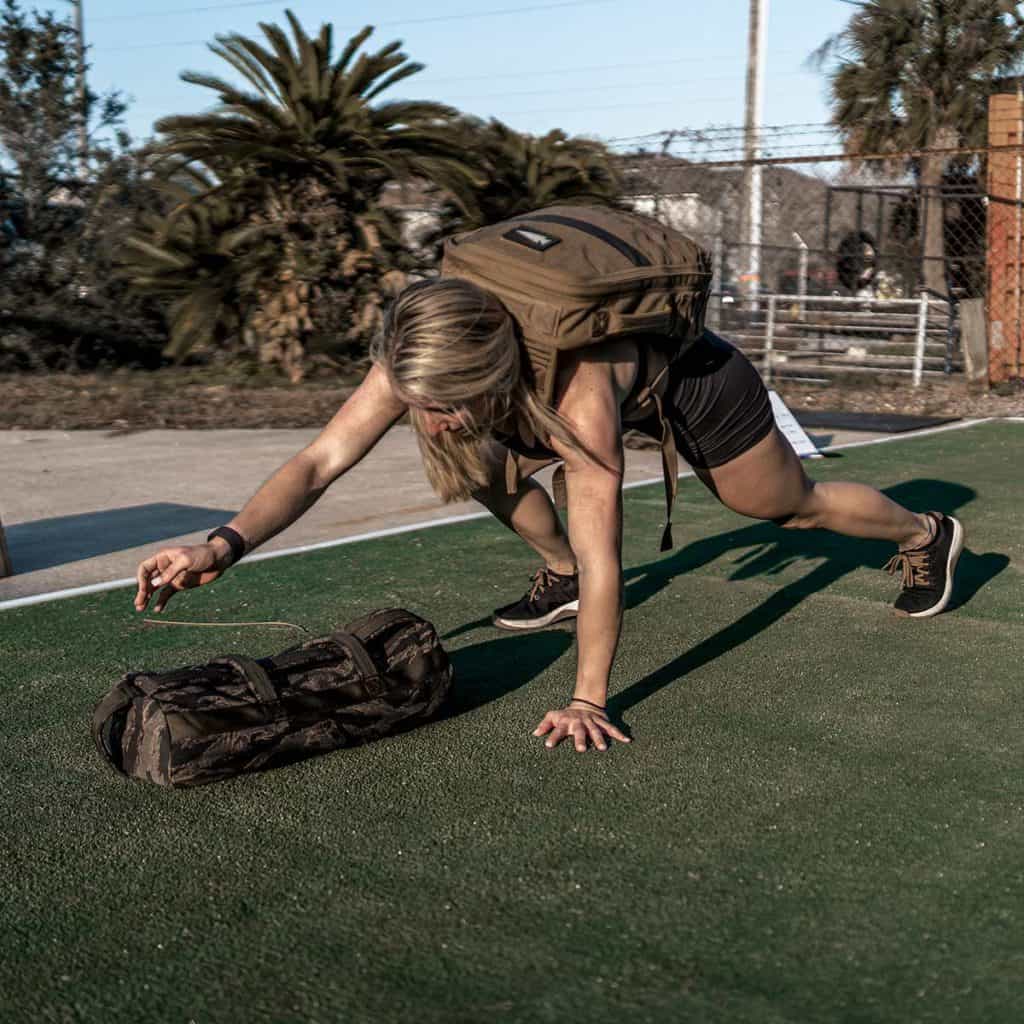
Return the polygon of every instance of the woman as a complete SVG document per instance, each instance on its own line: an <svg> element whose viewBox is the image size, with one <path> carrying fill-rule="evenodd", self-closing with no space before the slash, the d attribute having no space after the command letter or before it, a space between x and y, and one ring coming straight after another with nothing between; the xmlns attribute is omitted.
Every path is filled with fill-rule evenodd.
<svg viewBox="0 0 1024 1024"><path fill-rule="evenodd" d="M495 624L510 629L531 629L577 615L578 657L575 692L566 707L548 712L535 731L550 748L568 738L579 751L629 739L606 717L607 684L619 637L623 607L622 538L623 408L639 421L651 412L630 402L642 363L655 355L642 336L614 338L576 351L559 369L552 406L545 406L527 385L514 321L493 294L463 279L444 279L412 285L399 296L372 351L372 366L363 382L317 438L276 472L226 527L213 532L205 545L168 548L139 564L136 608L141 612L159 589L153 611L161 612L175 592L212 582L240 557L290 525L337 479L362 459L393 424L409 412L432 485L445 501L474 497L532 547L544 562L528 595L495 613ZM743 515L792 528L824 528L850 536L890 540L900 548L888 568L903 570L903 589L895 607L905 615L936 615L949 602L955 565L964 541L960 523L940 513L914 514L865 484L813 481L775 424L765 386L745 356L725 341L706 331L694 347L665 374L660 390L682 454L722 503ZM556 458L565 461L569 516L567 534L545 490L530 477ZM519 451L519 486L510 494L505 472L508 445Z"/></svg>

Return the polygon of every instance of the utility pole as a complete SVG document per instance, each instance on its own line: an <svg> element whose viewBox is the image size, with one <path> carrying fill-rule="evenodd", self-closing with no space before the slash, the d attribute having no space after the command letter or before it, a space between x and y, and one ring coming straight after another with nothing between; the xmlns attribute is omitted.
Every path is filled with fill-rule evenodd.
<svg viewBox="0 0 1024 1024"><path fill-rule="evenodd" d="M750 0L745 132L744 213L743 218L746 268L742 282L746 308L756 310L761 287L762 203L762 168L755 163L761 156L761 131L763 116L763 82L765 51L765 32L769 0Z"/></svg>
<svg viewBox="0 0 1024 1024"><path fill-rule="evenodd" d="M74 26L77 39L76 97L80 116L79 135L79 175L83 179L88 175L88 112L86 80L84 21L84 0L66 0L75 10Z"/></svg>

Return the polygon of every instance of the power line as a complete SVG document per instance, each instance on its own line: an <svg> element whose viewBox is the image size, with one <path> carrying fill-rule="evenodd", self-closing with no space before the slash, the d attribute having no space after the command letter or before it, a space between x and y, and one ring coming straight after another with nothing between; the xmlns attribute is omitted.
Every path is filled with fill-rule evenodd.
<svg viewBox="0 0 1024 1024"><path fill-rule="evenodd" d="M684 142L694 146L728 143L731 138L738 145L745 135L745 127L729 125L690 129L672 129L632 136L611 138L605 143L613 147L658 140L663 146L674 146ZM756 128L764 144L772 146L772 139L764 136L774 133L779 138L833 134L841 132L842 128L831 122L809 122L778 125L763 125ZM881 122L887 123L887 119L877 119Z"/></svg>
<svg viewBox="0 0 1024 1024"><path fill-rule="evenodd" d="M272 6L281 6L282 0L248 0L244 2L185 8L179 8L164 10L139 12L127 15L110 15L92 18L92 22L127 20L137 20L144 17L154 17L187 14L245 8Z"/></svg>
<svg viewBox="0 0 1024 1024"><path fill-rule="evenodd" d="M852 163L859 161L882 162L936 156L947 157L969 155L981 155L1005 152L1020 154L1022 146L1018 143L1013 145L984 147L940 148L928 150L911 150L889 153L827 153L771 158L762 158L755 161L760 166L784 166L793 164L844 162ZM713 169L743 166L749 162L742 159L732 160L697 163L693 166L708 169Z"/></svg>
<svg viewBox="0 0 1024 1024"><path fill-rule="evenodd" d="M536 90L495 94L479 94L445 97L446 101L481 99L491 99L511 97L558 94L578 92L589 92L652 87L679 87L718 81L730 81L739 76L734 75L678 81L656 81L595 86ZM780 77L799 73L783 73Z"/></svg>
<svg viewBox="0 0 1024 1024"><path fill-rule="evenodd" d="M469 12L447 15L440 15L389 22L376 23L375 28L389 28L430 23L470 20L587 6L615 4L618 0L564 0L560 2L489 11ZM209 40L186 40L184 41L104 47L98 47L97 50L114 51L206 45Z"/></svg>
<svg viewBox="0 0 1024 1024"><path fill-rule="evenodd" d="M671 105L678 106L679 102L678 98L671 99L646 101L640 103L635 101L631 103L602 106L579 107L575 106L558 108L534 109L501 113L502 117L522 116L533 114L539 114L573 112L591 112L620 109L627 109L640 110L653 105ZM694 104L732 101L736 99L735 95L715 97L702 97L691 99Z"/></svg>
<svg viewBox="0 0 1024 1024"><path fill-rule="evenodd" d="M445 84L474 81L488 81L500 78L532 78L562 74L610 70L620 70L672 65L688 63L718 63L732 59L734 54L708 57L680 58L644 62L580 66L568 68L529 70L507 73L439 78L431 78L427 75L425 84ZM777 54L781 57L792 56L799 51Z"/></svg>
<svg viewBox="0 0 1024 1024"><path fill-rule="evenodd" d="M657 139L666 140L673 145L676 140L694 142L706 138L710 141L722 141L731 136L742 138L746 132L743 126L711 126L700 129L674 129L626 137L615 137L607 141L610 145ZM815 134L836 130L833 124L825 122L813 122L758 126L757 131L763 135L769 133L792 135ZM798 129L813 129L810 131L803 131Z"/></svg>

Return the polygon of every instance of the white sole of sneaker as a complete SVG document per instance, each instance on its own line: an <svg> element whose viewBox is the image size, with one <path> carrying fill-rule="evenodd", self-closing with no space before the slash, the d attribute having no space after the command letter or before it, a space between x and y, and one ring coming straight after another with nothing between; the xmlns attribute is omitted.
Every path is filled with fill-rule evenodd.
<svg viewBox="0 0 1024 1024"><path fill-rule="evenodd" d="M964 546L964 531L962 525L956 518L948 516L953 525L953 537L947 558L946 583L942 597L935 605L925 611L913 613L907 613L907 617L925 618L934 616L942 612L948 604L952 595L954 581L955 569Z"/></svg>
<svg viewBox="0 0 1024 1024"><path fill-rule="evenodd" d="M577 617L580 603L576 600L568 603L554 610L547 615L526 623L493 617L492 622L496 627L510 631L523 632L542 629L562 620Z"/></svg>

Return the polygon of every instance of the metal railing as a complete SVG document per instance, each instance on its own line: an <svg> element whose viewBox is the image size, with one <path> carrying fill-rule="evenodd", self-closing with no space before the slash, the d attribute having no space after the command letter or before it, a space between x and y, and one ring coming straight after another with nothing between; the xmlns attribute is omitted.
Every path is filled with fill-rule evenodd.
<svg viewBox="0 0 1024 1024"><path fill-rule="evenodd" d="M758 363L766 382L775 378L827 380L849 373L909 377L915 387L925 380L963 372L956 305L923 292L915 299L880 299L849 297L770 294L760 296L755 309L742 308L742 304L724 295L713 296L708 325L739 346L749 358Z"/></svg>

